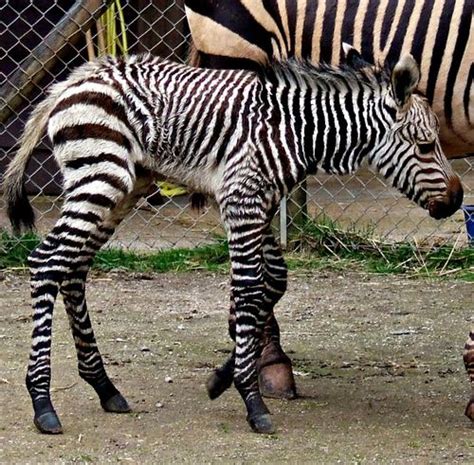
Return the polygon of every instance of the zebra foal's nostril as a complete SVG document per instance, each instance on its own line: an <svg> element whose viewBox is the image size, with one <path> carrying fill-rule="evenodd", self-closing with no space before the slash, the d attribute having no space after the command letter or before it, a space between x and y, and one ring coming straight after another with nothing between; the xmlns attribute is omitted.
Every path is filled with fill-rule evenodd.
<svg viewBox="0 0 474 465"><path fill-rule="evenodd" d="M445 195L442 198L434 199L428 202L428 209L431 216L436 219L446 218L451 215L460 208L463 198L463 188L460 180L458 176L453 176L449 178Z"/></svg>

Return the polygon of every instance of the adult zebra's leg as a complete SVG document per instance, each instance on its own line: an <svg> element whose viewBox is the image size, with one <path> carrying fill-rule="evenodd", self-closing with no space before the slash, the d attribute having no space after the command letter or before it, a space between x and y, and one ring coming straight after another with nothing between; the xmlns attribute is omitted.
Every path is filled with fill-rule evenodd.
<svg viewBox="0 0 474 465"><path fill-rule="evenodd" d="M263 239L264 276L265 288L265 304L269 309L269 316L265 325L262 343L262 352L258 362L259 384L261 393L267 397L290 399L296 398L296 388L290 359L283 350L280 343L280 330L273 311L275 306L284 294L287 287L287 267L282 255L280 247L275 239L270 227L269 227Z"/></svg>
<svg viewBox="0 0 474 465"><path fill-rule="evenodd" d="M87 308L85 293L85 285L88 271L96 252L106 243L122 220L130 211L141 196L147 192L152 180L151 175L147 177L143 176L137 179L133 192L125 197L114 209L109 218L101 225L97 227L97 231L90 235L83 250L84 256L87 260L85 264L68 274L60 289L63 298L75 344L78 362L78 369L80 377L93 387L99 397L102 406L105 411L117 413L125 413L131 410L126 400L107 376L102 359L95 338Z"/></svg>
<svg viewBox="0 0 474 465"><path fill-rule="evenodd" d="M474 422L474 329L472 329L467 340L465 345L464 356L464 361L465 367L469 376L471 385L471 396L469 401L465 410L465 415Z"/></svg>

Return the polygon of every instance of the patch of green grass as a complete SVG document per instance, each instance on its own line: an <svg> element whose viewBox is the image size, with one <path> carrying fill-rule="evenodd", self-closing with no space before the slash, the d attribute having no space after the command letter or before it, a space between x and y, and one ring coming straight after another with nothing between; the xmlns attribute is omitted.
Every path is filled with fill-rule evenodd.
<svg viewBox="0 0 474 465"><path fill-rule="evenodd" d="M81 463L79 464L95 463L96 461L96 459L90 455L86 454L81 454L77 456L75 456L70 458L71 463Z"/></svg>
<svg viewBox="0 0 474 465"><path fill-rule="evenodd" d="M285 254L290 270L328 270L343 271L352 270L386 274L393 273L403 273L415 277L421 276L436 277L454 277L474 282L474 248L458 248L447 245L435 247L422 247L418 244L405 242L396 244L383 243L372 238L370 232L345 231L339 228L335 223L326 220L318 223L308 221L303 231L296 239L299 245L298 251ZM120 269L141 272L189 271L194 270L227 271L229 267L228 250L227 243L221 239L214 244L190 249L171 249L150 253L137 252L118 249L104 249L99 252L93 264L93 268L105 271ZM26 257L39 244L39 238L33 234L27 234L18 238L5 233L0 233L0 269L26 266Z"/></svg>
<svg viewBox="0 0 474 465"><path fill-rule="evenodd" d="M116 249L104 249L99 252L94 262L93 267L104 271L109 271L113 269L120 269L143 272L156 271L156 272L201 270L216 271L228 268L228 253L227 244L222 241L216 244L190 249L171 249L153 253L140 253Z"/></svg>
<svg viewBox="0 0 474 465"><path fill-rule="evenodd" d="M18 237L11 236L5 232L0 232L0 269L25 266L28 255L36 248L40 241L39 237L33 233L28 233Z"/></svg>
<svg viewBox="0 0 474 465"><path fill-rule="evenodd" d="M141 272L156 272L202 270L215 271L228 269L228 252L227 243L219 239L216 244L190 249L170 249L152 253L133 252L120 249L109 248L99 251L93 263L93 268L105 271L120 269ZM28 254L40 243L40 238L31 232L16 238L3 231L0 235L0 269L26 267Z"/></svg>
<svg viewBox="0 0 474 465"><path fill-rule="evenodd" d="M220 430L222 432L227 434L231 432L231 430L230 426L226 423L220 423L219 422L218 427Z"/></svg>
<svg viewBox="0 0 474 465"><path fill-rule="evenodd" d="M390 273L407 273L413 276L435 276L440 277L452 275L470 281L474 281L474 247L458 248L453 245L427 246L413 242L387 243L374 238L372 230L360 231L352 229L343 229L330 219L323 217L317 222L308 220L303 227L302 231L294 240L298 245L298 253L290 254L287 259L290 268L329 269L337 270L360 269L370 272L389 274Z"/></svg>

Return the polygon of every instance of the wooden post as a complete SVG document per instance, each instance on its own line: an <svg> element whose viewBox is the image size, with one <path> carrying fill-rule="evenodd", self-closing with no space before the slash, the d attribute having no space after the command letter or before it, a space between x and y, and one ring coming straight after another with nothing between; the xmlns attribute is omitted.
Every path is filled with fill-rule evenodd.
<svg viewBox="0 0 474 465"><path fill-rule="evenodd" d="M52 32L33 50L24 64L2 87L0 91L0 124L4 124L14 113L31 93L46 73L52 68L66 43L75 43L105 11L112 0L78 0L61 20Z"/></svg>
<svg viewBox="0 0 474 465"><path fill-rule="evenodd" d="M287 235L289 247L294 249L298 247L298 243L292 240L300 234L308 217L307 212L307 184L305 179L292 191L287 201L287 214L288 218L287 227Z"/></svg>

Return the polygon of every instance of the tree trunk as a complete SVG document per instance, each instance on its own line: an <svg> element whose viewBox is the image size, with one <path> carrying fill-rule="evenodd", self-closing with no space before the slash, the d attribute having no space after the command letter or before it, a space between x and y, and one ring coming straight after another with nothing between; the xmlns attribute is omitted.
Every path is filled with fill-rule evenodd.
<svg viewBox="0 0 474 465"><path fill-rule="evenodd" d="M45 74L51 69L63 50L65 44L69 43L74 44L94 23L105 11L112 0L78 0L61 20L53 32L46 37L44 41L35 48L23 65L2 87L0 91L0 124L4 124L14 113L17 108L21 105Z"/></svg>

